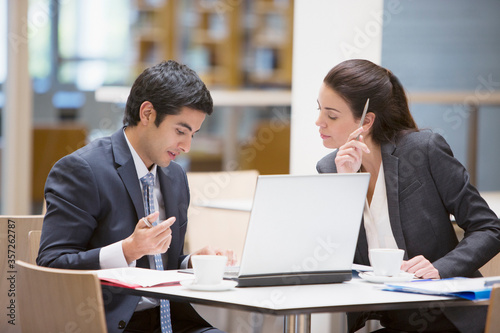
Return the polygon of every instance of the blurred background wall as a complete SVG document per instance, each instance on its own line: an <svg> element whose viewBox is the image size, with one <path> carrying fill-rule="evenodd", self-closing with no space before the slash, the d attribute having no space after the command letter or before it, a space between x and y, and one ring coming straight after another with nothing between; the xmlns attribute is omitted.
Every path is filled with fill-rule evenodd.
<svg viewBox="0 0 500 333"><path fill-rule="evenodd" d="M391 15L384 29L382 41L382 65L392 70L399 78L410 93L431 92L436 95L452 91L463 92L454 103L412 103L411 110L420 128L430 128L442 134L451 146L457 158L464 164L470 167L467 162L467 148L472 135L469 127L472 117L468 103L478 103L480 107L477 117L477 150L476 185L482 191L500 190L500 178L497 167L500 163L500 147L494 143L500 142L500 133L497 128L500 124L500 110L499 97L495 98L496 106L488 103L500 90L500 0L483 0L472 2L464 0L436 2L425 0L423 1L401 1L400 12ZM385 3L386 11L390 5L390 0Z"/></svg>
<svg viewBox="0 0 500 333"><path fill-rule="evenodd" d="M309 125L314 134L295 132L292 113L308 113L304 120L315 122L317 90L327 67L333 67L341 58L332 58L332 63L323 67L314 82L306 82L315 88L302 97L311 102L303 108L291 111L292 70L294 29L302 31L308 27L294 27L294 8L299 5L314 8L301 24L312 24L319 18L327 20L332 9L331 17L343 14L343 1L334 2L334 7L321 1L265 0L196 0L174 1L150 0L24 0L28 5L23 41L28 43L30 84L24 91L32 97L33 109L31 118L33 141L31 171L31 212L39 212L43 198L43 185L48 171L56 160L96 138L111 133L120 128L127 88L143 69L165 59L175 59L195 69L213 92L237 99L218 106L195 139L192 152L180 161L187 171L210 171L236 169L256 169L263 174L280 173L314 173L315 162L326 153L313 125ZM500 92L500 2L496 0L395 1L385 0L379 11L365 5L349 15L362 21L353 25L349 39L337 35L341 30L332 29L321 36L309 36L316 43L303 52L313 58L323 44L333 48L344 58L365 57L366 46L375 39L381 40L380 63L391 70L399 77L412 99L411 109L420 127L430 128L443 134L462 163L468 165L472 127L477 129L476 184L481 191L500 191L500 179L496 171L500 158L499 140L500 107L485 102ZM15 43L7 28L7 9L15 0L0 0L0 120L4 129L5 84L7 77L7 50ZM270 92L270 102L257 104L260 98L251 98L243 103L236 93L249 90ZM429 96L443 95L455 93L453 100L434 102ZM302 141L304 146L290 154L290 143ZM478 104L477 119L471 116L470 102ZM3 130L0 134L0 149L16 142L5 142ZM119 87L100 99L98 93L112 87ZM343 44L327 45L334 40L343 40ZM1 184L3 197L10 191ZM471 119L477 120L477 126L470 127ZM315 66L302 62L293 66ZM2 167L2 179L7 178Z"/></svg>

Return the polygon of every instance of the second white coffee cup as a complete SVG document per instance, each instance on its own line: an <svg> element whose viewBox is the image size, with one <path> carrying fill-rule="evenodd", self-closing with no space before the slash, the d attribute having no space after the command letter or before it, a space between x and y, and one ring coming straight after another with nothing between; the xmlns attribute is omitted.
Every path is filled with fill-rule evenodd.
<svg viewBox="0 0 500 333"><path fill-rule="evenodd" d="M380 249L369 249L369 259L375 275L380 276L395 276L399 275L404 255L404 250L400 249L378 248Z"/></svg>
<svg viewBox="0 0 500 333"><path fill-rule="evenodd" d="M223 281L223 276L227 260L227 256L211 255L195 255L191 257L191 260L193 267L195 279L195 283L201 285L212 285L219 284Z"/></svg>

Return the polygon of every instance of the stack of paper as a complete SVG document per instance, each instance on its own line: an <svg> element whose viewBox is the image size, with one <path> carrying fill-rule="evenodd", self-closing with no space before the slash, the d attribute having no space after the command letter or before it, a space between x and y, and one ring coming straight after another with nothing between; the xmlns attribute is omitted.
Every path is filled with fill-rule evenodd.
<svg viewBox="0 0 500 333"><path fill-rule="evenodd" d="M435 295L446 296L454 296L472 300L485 300L490 298L491 286L487 285L485 287L485 279L481 278L448 278L450 279L432 280L415 280L411 282L395 283L386 283L384 290L415 293Z"/></svg>
<svg viewBox="0 0 500 333"><path fill-rule="evenodd" d="M179 285L181 280L189 279L193 279L193 276L189 274L180 273L174 270L165 270L163 271L132 267L125 267L127 268L105 269L95 271L101 281L107 282L116 285L129 288L152 287L157 287Z"/></svg>

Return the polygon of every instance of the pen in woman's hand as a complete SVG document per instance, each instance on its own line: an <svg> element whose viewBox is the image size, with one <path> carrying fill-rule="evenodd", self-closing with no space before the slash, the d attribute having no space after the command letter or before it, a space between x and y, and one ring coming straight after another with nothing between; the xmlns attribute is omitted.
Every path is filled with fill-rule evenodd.
<svg viewBox="0 0 500 333"><path fill-rule="evenodd" d="M369 103L369 98L368 98L365 104L361 119L359 126L360 129L363 125L366 114L368 109ZM361 134L359 134L356 138L358 141Z"/></svg>

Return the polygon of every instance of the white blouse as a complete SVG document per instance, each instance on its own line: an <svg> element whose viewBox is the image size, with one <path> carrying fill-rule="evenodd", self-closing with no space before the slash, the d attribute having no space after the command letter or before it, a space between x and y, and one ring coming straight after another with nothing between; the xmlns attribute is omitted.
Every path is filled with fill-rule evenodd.
<svg viewBox="0 0 500 333"><path fill-rule="evenodd" d="M366 199L365 203L363 216L364 218L364 225L366 233L368 246L369 249L376 248L391 248L398 249L391 227L388 208L386 187L384 173L383 164L381 164L371 203L370 205Z"/></svg>

